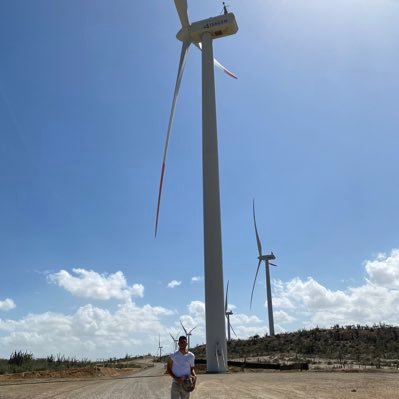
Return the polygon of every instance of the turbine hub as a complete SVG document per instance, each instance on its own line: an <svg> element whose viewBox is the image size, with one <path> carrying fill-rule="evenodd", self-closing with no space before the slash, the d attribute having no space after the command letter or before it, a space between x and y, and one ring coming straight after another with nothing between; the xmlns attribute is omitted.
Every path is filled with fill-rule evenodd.
<svg viewBox="0 0 399 399"><path fill-rule="evenodd" d="M184 42L189 42L191 41L190 32L190 28L182 27L178 32L176 35L176 38L181 41Z"/></svg>

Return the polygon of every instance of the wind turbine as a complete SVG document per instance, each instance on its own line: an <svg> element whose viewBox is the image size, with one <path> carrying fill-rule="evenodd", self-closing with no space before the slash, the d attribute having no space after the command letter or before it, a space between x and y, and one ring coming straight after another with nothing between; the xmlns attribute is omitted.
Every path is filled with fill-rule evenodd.
<svg viewBox="0 0 399 399"><path fill-rule="evenodd" d="M181 53L168 127L162 165L156 217L155 236L157 232L160 204L166 158L170 134L173 121L176 103L189 48L192 43L202 50L202 154L203 176L204 252L205 298L206 330L206 346L207 368L208 372L227 372L227 349L225 331L223 273L220 208L217 128L214 71L214 65L232 77L236 78L233 74L213 58L213 40L234 34L239 30L233 13L228 13L226 9L224 14L189 24L187 0L174 0L182 27L175 37L182 42Z"/></svg>
<svg viewBox="0 0 399 399"><path fill-rule="evenodd" d="M161 361L162 353L162 349L163 347L161 346L160 335L159 336L159 348L158 346L159 352L159 358Z"/></svg>
<svg viewBox="0 0 399 399"><path fill-rule="evenodd" d="M187 347L189 350L190 346L190 336L192 335L192 331L198 326L193 327L190 331L187 331L187 330L184 326L180 320L180 323L186 335L187 341Z"/></svg>
<svg viewBox="0 0 399 399"><path fill-rule="evenodd" d="M178 342L178 333L175 338L170 332L169 334L171 337L174 343L174 351L176 351L178 346L177 344Z"/></svg>
<svg viewBox="0 0 399 399"><path fill-rule="evenodd" d="M227 319L227 327L228 337L227 339L229 343L231 340L231 332L232 330L234 334L237 338L237 335L231 325L230 320L230 316L234 314L233 313L231 310L228 310L228 296L229 280L227 283L226 295L225 304L225 315Z"/></svg>
<svg viewBox="0 0 399 399"><path fill-rule="evenodd" d="M277 266L269 261L276 259L272 251L270 255L262 255L262 248L257 229L255 214L255 201L253 201L253 214L254 224L259 255L258 258L259 260L256 272L251 294L250 307L252 306L253 293L254 291L256 280L262 260L265 262L266 276L267 297L268 309L269 331L270 336L274 336L274 323L273 314L272 297L270 279L270 265Z"/></svg>

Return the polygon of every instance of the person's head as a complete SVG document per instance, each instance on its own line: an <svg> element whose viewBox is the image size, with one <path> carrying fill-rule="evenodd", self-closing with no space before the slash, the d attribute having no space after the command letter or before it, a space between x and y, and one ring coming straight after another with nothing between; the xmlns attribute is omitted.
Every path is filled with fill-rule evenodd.
<svg viewBox="0 0 399 399"><path fill-rule="evenodd" d="M186 336L180 336L178 341L179 349L186 349L187 345L187 340Z"/></svg>

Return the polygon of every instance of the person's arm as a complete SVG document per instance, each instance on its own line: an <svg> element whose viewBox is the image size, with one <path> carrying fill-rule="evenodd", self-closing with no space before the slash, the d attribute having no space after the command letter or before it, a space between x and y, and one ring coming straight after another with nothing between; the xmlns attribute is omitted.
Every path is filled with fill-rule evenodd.
<svg viewBox="0 0 399 399"><path fill-rule="evenodd" d="M168 361L167 362L167 373L179 384L181 384L183 382L183 378L175 376L172 370L173 362L173 360L169 357Z"/></svg>
<svg viewBox="0 0 399 399"><path fill-rule="evenodd" d="M191 366L191 374L193 377L193 382L194 388L196 383L197 379L197 376L195 371L195 367L193 366Z"/></svg>

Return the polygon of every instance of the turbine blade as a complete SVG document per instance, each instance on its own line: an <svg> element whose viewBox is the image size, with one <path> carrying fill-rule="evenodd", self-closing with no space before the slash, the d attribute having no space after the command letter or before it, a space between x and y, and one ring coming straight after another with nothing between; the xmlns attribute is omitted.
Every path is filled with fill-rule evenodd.
<svg viewBox="0 0 399 399"><path fill-rule="evenodd" d="M180 322L180 323L186 335L187 335L187 331L181 321Z"/></svg>
<svg viewBox="0 0 399 399"><path fill-rule="evenodd" d="M229 281L227 283L226 295L225 304L225 313L227 312L228 304L228 295Z"/></svg>
<svg viewBox="0 0 399 399"><path fill-rule="evenodd" d="M253 294L254 290L257 277L259 271L259 267L260 267L262 261L260 259L259 261L256 272L254 281L251 294L250 306L250 310L252 305Z"/></svg>
<svg viewBox="0 0 399 399"><path fill-rule="evenodd" d="M231 77L235 79L238 79L238 77L233 73L225 67L219 62L214 58L214 65L218 68L220 69L225 73Z"/></svg>
<svg viewBox="0 0 399 399"><path fill-rule="evenodd" d="M192 328L189 332L191 334L194 329L198 327L196 326Z"/></svg>
<svg viewBox="0 0 399 399"><path fill-rule="evenodd" d="M230 327L236 337L238 337L231 324L230 322Z"/></svg>
<svg viewBox="0 0 399 399"><path fill-rule="evenodd" d="M155 229L155 238L157 233L160 206L162 190L166 159L169 141L172 126L173 122L176 104L177 99L183 74L188 52L189 47L191 43L189 42L183 42L182 46L180 59L173 100L172 103L167 132L164 150L159 189L158 196Z"/></svg>
<svg viewBox="0 0 399 399"><path fill-rule="evenodd" d="M214 65L218 68L222 70L224 72L231 77L235 79L238 79L238 77L230 71L214 58ZM200 43L194 43L196 47L202 51L202 44Z"/></svg>
<svg viewBox="0 0 399 399"><path fill-rule="evenodd" d="M262 255L262 248L258 233L257 229L255 213L255 200L253 200L253 214L254 224L256 236L257 243L259 256L260 258Z"/></svg>
<svg viewBox="0 0 399 399"><path fill-rule="evenodd" d="M271 265L276 267L279 266L273 263L269 262L269 265Z"/></svg>
<svg viewBox="0 0 399 399"><path fill-rule="evenodd" d="M189 27L190 23L189 22L188 11L188 7L187 0L175 0L175 5L179 16L180 22L181 20L182 27Z"/></svg>

